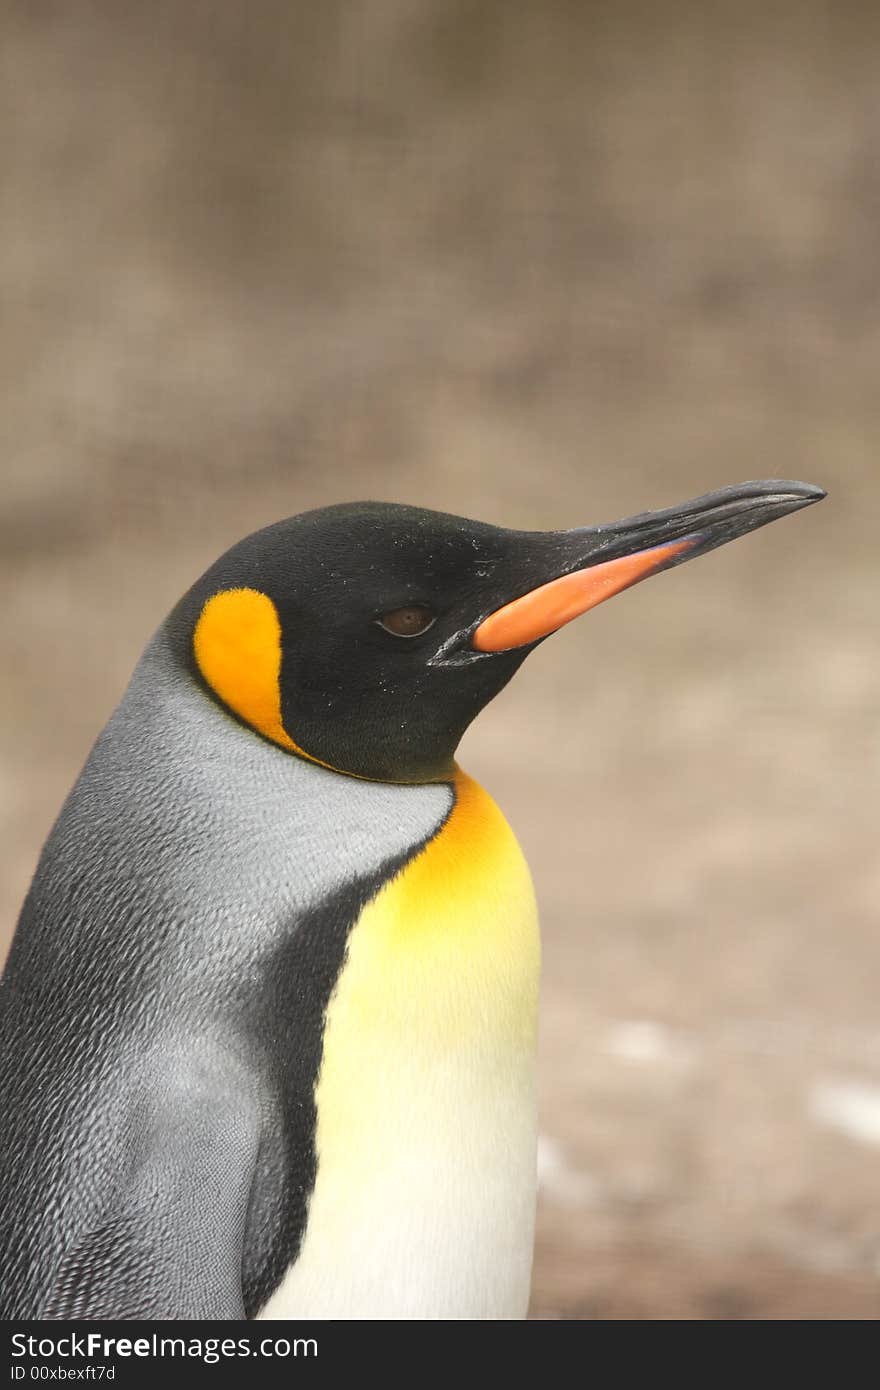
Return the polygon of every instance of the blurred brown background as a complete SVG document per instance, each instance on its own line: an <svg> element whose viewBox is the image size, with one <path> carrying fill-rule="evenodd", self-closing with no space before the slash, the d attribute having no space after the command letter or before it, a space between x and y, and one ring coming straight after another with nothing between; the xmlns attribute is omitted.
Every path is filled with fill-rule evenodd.
<svg viewBox="0 0 880 1390"><path fill-rule="evenodd" d="M541 1199L533 1310L541 1317L873 1317L880 1313L880 862L874 849L880 649L876 640L880 317L880 9L852 4L522 3L518 0L374 0L370 3L11 0L2 9L2 524L2 922L7 936L52 817L147 638L178 594L221 549L252 528L314 505L367 496L419 503L515 526L566 526L605 520L754 476L800 477L829 487L829 501L617 599L547 643L468 736L461 760L502 802L532 861L544 920Z"/></svg>

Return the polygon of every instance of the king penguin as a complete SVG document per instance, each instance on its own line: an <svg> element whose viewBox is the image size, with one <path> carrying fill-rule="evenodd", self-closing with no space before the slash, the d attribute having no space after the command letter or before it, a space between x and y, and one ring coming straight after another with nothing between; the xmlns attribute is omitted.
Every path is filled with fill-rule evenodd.
<svg viewBox="0 0 880 1390"><path fill-rule="evenodd" d="M766 480L724 489L681 506L595 527L548 533L515 531L406 506L372 503L334 506L286 519L237 543L185 594L151 642L52 828L19 920L0 992L0 1288L3 1319L142 1318L512 1319L527 1314L536 1190L535 1062L540 943L531 875L498 806L453 760L462 733L545 636L608 597L825 496L805 483Z"/></svg>

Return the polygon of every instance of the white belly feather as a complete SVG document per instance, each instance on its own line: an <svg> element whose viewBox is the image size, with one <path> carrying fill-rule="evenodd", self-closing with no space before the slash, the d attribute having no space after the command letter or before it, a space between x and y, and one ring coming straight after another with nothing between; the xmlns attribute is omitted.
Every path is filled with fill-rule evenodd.
<svg viewBox="0 0 880 1390"><path fill-rule="evenodd" d="M299 1256L261 1312L261 1318L428 1319L522 1318L528 1305L533 1239L535 1194L535 1049L539 948L532 884L516 840L494 802L472 780L458 774L456 807L444 828L423 853L365 909L352 931L347 959L328 1010L317 1099L317 1177Z"/></svg>

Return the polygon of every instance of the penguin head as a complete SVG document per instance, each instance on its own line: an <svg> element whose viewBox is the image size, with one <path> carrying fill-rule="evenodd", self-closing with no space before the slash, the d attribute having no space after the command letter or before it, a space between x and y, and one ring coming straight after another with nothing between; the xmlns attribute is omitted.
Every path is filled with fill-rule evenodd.
<svg viewBox="0 0 880 1390"><path fill-rule="evenodd" d="M395 782L444 780L453 774L455 749L469 723L509 680L532 649L569 620L633 584L824 497L824 491L806 484L771 480L724 489L677 507L604 525L557 532L517 531L412 507L379 503L348 504L312 511L277 523L240 541L211 567L173 611L168 626L178 657L209 698L279 749L356 777Z"/></svg>

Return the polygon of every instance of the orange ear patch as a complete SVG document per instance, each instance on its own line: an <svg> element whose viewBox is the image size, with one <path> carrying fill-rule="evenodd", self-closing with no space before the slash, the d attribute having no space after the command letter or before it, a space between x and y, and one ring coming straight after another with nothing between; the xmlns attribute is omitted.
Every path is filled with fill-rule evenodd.
<svg viewBox="0 0 880 1390"><path fill-rule="evenodd" d="M203 678L223 703L256 731L288 750L302 752L289 736L282 724L280 682L281 660L281 625L275 605L267 595L254 589L240 588L217 593L206 602L196 626L193 639L195 659Z"/></svg>

